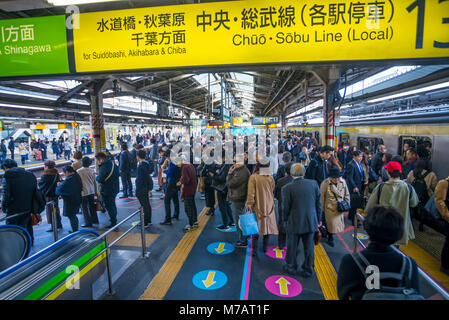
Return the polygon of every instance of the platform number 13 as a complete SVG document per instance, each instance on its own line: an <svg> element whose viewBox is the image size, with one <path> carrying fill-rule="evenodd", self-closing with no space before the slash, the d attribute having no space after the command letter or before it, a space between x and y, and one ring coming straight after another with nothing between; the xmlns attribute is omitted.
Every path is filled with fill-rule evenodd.
<svg viewBox="0 0 449 320"><path fill-rule="evenodd" d="M416 46L415 44L416 49L422 49L423 47L424 20L425 12L425 8L426 0L417 0L407 7L407 11L410 13L418 8L417 30L416 39ZM438 48L449 48L449 42L444 42L434 41L433 47ZM442 24L449 24L449 17L444 17L446 18L442 18ZM441 4L443 2L449 1L449 0L434 0Z"/></svg>

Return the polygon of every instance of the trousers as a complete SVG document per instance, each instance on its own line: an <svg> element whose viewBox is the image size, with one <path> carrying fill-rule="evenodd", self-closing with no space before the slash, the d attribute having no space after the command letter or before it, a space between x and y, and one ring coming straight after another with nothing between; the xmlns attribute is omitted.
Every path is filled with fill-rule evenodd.
<svg viewBox="0 0 449 320"><path fill-rule="evenodd" d="M248 238L248 236L243 236L242 231L239 227L239 215L243 214L244 209L245 205L245 201L240 201L242 202L231 202L231 208L233 216L236 226L238 238L237 242L247 242Z"/></svg>
<svg viewBox="0 0 449 320"><path fill-rule="evenodd" d="M140 193L136 193L136 196L139 201L139 202L143 209L144 213L144 223L145 225L149 223L151 223L152 217L152 209L150 204L148 192L138 192Z"/></svg>
<svg viewBox="0 0 449 320"><path fill-rule="evenodd" d="M217 198L220 211L221 212L223 225L228 226L233 223L233 219L230 204L227 200L227 194L222 192L217 191Z"/></svg>
<svg viewBox="0 0 449 320"><path fill-rule="evenodd" d="M164 200L165 208L165 215L166 213L165 221L171 221L171 201L173 201L174 205L174 216L175 218L179 218L179 204L178 191L175 183L170 181L167 185L167 187Z"/></svg>
<svg viewBox="0 0 449 320"><path fill-rule="evenodd" d="M314 264L314 233L299 234L287 233L287 251L285 260L288 268L292 270L297 271L298 267L300 264L300 254L299 245L301 239L304 249L304 255L305 259L301 266L302 270L309 274L313 274Z"/></svg>
<svg viewBox="0 0 449 320"><path fill-rule="evenodd" d="M117 209L115 201L116 195L106 195L102 194L103 201L106 209L110 217L111 224L114 225L117 223Z"/></svg>
<svg viewBox="0 0 449 320"><path fill-rule="evenodd" d="M184 197L184 205L185 211L189 221L189 225L192 226L193 226L194 223L197 222L197 210L195 202L194 196L190 196L192 197Z"/></svg>
<svg viewBox="0 0 449 320"><path fill-rule="evenodd" d="M122 182L123 194L125 197L130 196L132 197L133 195L133 191L131 177L131 172L120 172L121 180Z"/></svg>
<svg viewBox="0 0 449 320"><path fill-rule="evenodd" d="M96 209L94 194L90 194L92 195L83 196L82 199L82 211L84 218L85 224L88 225L97 224L99 223L97 214Z"/></svg>

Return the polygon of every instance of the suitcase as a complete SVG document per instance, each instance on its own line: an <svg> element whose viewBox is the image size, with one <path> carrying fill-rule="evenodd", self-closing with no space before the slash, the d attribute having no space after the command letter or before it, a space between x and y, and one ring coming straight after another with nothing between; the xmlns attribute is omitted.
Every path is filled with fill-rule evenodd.
<svg viewBox="0 0 449 320"><path fill-rule="evenodd" d="M43 153L39 150L36 150L36 160L41 160L42 154Z"/></svg>

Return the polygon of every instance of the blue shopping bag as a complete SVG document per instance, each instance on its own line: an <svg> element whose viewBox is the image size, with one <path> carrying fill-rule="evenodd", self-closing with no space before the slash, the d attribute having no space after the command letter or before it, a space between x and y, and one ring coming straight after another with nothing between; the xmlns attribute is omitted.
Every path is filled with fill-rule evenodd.
<svg viewBox="0 0 449 320"><path fill-rule="evenodd" d="M240 215L239 216L240 227L244 236L247 236L260 233L259 232L258 225L256 217L254 213L248 213Z"/></svg>

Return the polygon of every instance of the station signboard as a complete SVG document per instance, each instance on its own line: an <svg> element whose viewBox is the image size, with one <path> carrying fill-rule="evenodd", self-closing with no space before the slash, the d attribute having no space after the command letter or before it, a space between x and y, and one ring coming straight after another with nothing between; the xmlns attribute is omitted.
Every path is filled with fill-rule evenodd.
<svg viewBox="0 0 449 320"><path fill-rule="evenodd" d="M200 127L205 127L207 124L207 120L205 119L184 119L182 120L183 126Z"/></svg>
<svg viewBox="0 0 449 320"><path fill-rule="evenodd" d="M252 120L252 124L255 125L267 125L278 124L279 122L279 117L254 117Z"/></svg>
<svg viewBox="0 0 449 320"><path fill-rule="evenodd" d="M223 126L224 124L224 122L222 121L218 121L212 120L208 122L208 125L212 127L217 126Z"/></svg>
<svg viewBox="0 0 449 320"><path fill-rule="evenodd" d="M4 77L9 76L60 74L69 73L69 63L68 58L65 16L61 15L57 16L0 20L0 76Z"/></svg>
<svg viewBox="0 0 449 320"><path fill-rule="evenodd" d="M273 0L268 1L232 1L143 8L111 11L83 13L79 15L80 28L73 31L76 72L89 72L201 66L284 63L332 62L337 61L428 58L449 57L449 1L402 0L398 1L363 1L345 0L333 1L311 0Z"/></svg>

